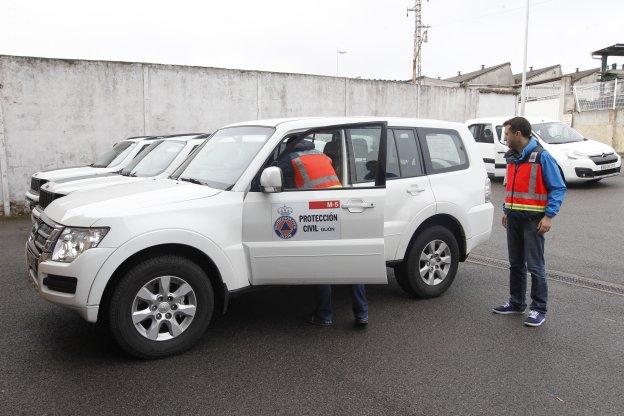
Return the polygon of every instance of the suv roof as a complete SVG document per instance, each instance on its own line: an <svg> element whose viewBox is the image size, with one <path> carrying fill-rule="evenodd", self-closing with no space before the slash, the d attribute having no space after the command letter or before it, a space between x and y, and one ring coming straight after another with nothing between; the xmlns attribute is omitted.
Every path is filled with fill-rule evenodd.
<svg viewBox="0 0 624 416"><path fill-rule="evenodd" d="M460 126L464 126L463 123L445 121L429 119L424 119L393 117L382 116L376 117L371 116L351 117L344 117L301 117L287 118L256 120L231 124L224 127L245 126L257 126L276 127L279 125L287 125L287 128L304 128L328 125L333 125L355 123L360 123L386 121L392 125L404 125L408 126L414 124L424 127L442 127L457 128Z"/></svg>

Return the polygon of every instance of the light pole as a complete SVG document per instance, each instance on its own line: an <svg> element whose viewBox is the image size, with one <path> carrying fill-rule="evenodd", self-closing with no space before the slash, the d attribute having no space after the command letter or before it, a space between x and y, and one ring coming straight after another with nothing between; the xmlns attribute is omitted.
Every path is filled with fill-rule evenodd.
<svg viewBox="0 0 624 416"><path fill-rule="evenodd" d="M339 75L339 56L348 52L345 51L337 50L336 53L336 77L340 76Z"/></svg>
<svg viewBox="0 0 624 416"><path fill-rule="evenodd" d="M526 91L526 75L527 59L528 39L529 17L529 0L526 0L526 12L525 27L524 50L523 66L522 77L521 94L520 111L520 116L525 116Z"/></svg>

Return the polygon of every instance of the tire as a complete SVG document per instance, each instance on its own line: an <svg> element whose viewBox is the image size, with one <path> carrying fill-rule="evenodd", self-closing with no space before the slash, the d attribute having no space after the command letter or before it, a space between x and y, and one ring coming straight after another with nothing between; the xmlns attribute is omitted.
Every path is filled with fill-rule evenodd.
<svg viewBox="0 0 624 416"><path fill-rule="evenodd" d="M120 280L114 289L107 306L109 328L117 344L130 355L144 359L155 359L178 354L192 347L204 334L212 318L214 307L214 292L209 278L199 266L186 258L173 255L162 255L139 263L128 271ZM165 287L169 280L169 290ZM168 294L174 297L167 299ZM136 316L136 324L132 316Z"/></svg>
<svg viewBox="0 0 624 416"><path fill-rule="evenodd" d="M456 275L459 261L459 249L457 241L453 233L443 226L436 225L426 229L419 235L411 246L403 262L396 270L395 276L400 287L409 294L419 298L431 298L440 296L450 287ZM439 258L433 257L433 280L428 269L425 273L426 277L421 276L421 265L424 267L429 259L424 258L421 262L421 253L427 253L432 251L430 245L433 241L436 250L443 249ZM443 261L449 257L448 262ZM436 264L440 269L435 269ZM444 243L445 247L440 243Z"/></svg>

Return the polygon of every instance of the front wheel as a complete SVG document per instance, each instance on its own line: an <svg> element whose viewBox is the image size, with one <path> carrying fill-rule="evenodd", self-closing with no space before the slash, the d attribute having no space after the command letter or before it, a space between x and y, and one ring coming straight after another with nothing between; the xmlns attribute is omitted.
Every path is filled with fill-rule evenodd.
<svg viewBox="0 0 624 416"><path fill-rule="evenodd" d="M459 261L459 249L457 241L453 233L443 226L432 226L421 233L412 245L403 262L396 270L397 281L402 289L408 293L420 298L430 298L440 296L450 287L456 275Z"/></svg>
<svg viewBox="0 0 624 416"><path fill-rule="evenodd" d="M214 295L210 279L199 266L186 258L172 255L164 255L140 262L124 275L115 288L108 304L109 326L113 336L120 347L130 354L139 358L159 358L180 353L192 347L204 333L210 323L214 307Z"/></svg>

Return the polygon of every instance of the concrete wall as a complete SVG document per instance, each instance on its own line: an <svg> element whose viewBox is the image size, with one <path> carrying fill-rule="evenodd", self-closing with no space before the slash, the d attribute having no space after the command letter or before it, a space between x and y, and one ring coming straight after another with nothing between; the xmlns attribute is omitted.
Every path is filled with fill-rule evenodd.
<svg viewBox="0 0 624 416"><path fill-rule="evenodd" d="M487 93L479 92L479 103L477 111L477 117L496 117L501 116L510 117L516 115L516 106L518 99L516 94L501 94L489 92Z"/></svg>
<svg viewBox="0 0 624 416"><path fill-rule="evenodd" d="M592 111L575 113L573 117L573 127L586 137L595 140L605 143L611 146L619 153L624 153L624 110L605 110L601 111Z"/></svg>
<svg viewBox="0 0 624 416"><path fill-rule="evenodd" d="M6 181L0 181L0 197L8 194L15 209L23 209L24 197L32 173L40 170L87 164L116 141L133 135L212 131L228 123L263 118L298 116L376 115L417 117L417 88L409 83L350 79L308 75L150 64L33 58L0 55L0 172L6 172ZM498 98L493 93L482 97L477 90L437 86L422 86L420 117L459 121L476 117L478 112L508 104L509 96Z"/></svg>

